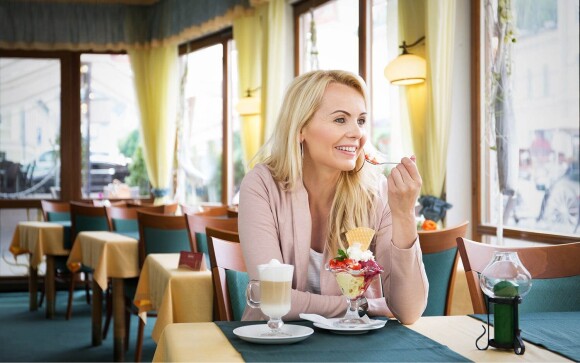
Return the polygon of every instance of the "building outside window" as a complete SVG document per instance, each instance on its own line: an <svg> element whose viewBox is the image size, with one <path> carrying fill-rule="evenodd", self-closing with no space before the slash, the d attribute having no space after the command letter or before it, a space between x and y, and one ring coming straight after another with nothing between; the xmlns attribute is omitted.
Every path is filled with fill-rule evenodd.
<svg viewBox="0 0 580 363"><path fill-rule="evenodd" d="M481 0L482 33L481 56L483 68L481 130L482 140L480 149L482 182L481 187L482 214L481 223L489 225L503 223L504 227L516 230L559 235L576 235L580 234L579 219L580 187L579 168L579 24L578 19L579 1L546 1L515 0L499 3L495 0ZM509 192L502 195L499 190L498 155L503 138L511 142L506 154L508 161L499 165L508 168L511 176ZM503 51L505 55L506 72L501 76L498 56ZM504 17L498 16L498 5L507 4ZM497 37L503 24L508 30L503 40Z"/></svg>

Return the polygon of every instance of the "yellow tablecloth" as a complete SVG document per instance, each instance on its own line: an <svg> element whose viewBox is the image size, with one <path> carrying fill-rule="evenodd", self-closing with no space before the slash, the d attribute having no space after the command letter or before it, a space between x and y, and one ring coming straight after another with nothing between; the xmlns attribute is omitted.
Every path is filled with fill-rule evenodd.
<svg viewBox="0 0 580 363"><path fill-rule="evenodd" d="M414 324L407 327L446 346L461 355L475 362L505 362L509 361L528 362L542 362L570 361L565 358L528 342L525 343L526 350L524 355L517 356L511 351L498 350L491 348L480 352L475 345L475 340L482 333L481 322L467 316L443 316L441 317L422 317ZM185 324L172 324L167 326L159 340L152 362L243 362L242 357L233 347L219 328L213 323L189 323ZM256 349L260 349L261 344L255 344ZM360 361L365 361L363 354Z"/></svg>
<svg viewBox="0 0 580 363"><path fill-rule="evenodd" d="M70 251L63 248L63 226L55 223L31 221L29 222L19 222L15 230L10 247L10 251L15 255L26 253L30 253L31 257L29 262L31 267L36 268L41 263L44 256L48 254L53 255L68 255Z"/></svg>
<svg viewBox="0 0 580 363"><path fill-rule="evenodd" d="M153 341L157 342L165 326L173 323L206 322L212 321L213 295L212 277L210 271L193 271L178 267L179 254L152 254L148 255L143 266L139 280L134 302L139 308L140 316L146 323L146 311L157 310L157 319L152 334Z"/></svg>
<svg viewBox="0 0 580 363"><path fill-rule="evenodd" d="M104 231L94 231L92 232L83 232L79 233L74 243L68 259L67 264L72 271L77 270L81 263L94 269L93 278L103 290L107 290L108 278L130 278L139 276L138 253L138 242L136 239L116 233Z"/></svg>

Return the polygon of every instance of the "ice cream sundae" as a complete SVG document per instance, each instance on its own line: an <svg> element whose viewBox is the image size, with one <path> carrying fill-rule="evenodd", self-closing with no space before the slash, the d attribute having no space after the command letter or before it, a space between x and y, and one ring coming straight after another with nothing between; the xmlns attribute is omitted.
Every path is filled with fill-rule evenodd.
<svg viewBox="0 0 580 363"><path fill-rule="evenodd" d="M330 260L327 267L335 276L342 293L348 300L350 305L344 318L339 321L339 324L350 324L364 323L359 317L357 312L359 299L365 292L375 276L379 274L383 271L382 267L376 263L373 253L368 249L374 235L374 230L367 228L362 227L346 232L346 238L349 246L346 250L338 249L338 256Z"/></svg>

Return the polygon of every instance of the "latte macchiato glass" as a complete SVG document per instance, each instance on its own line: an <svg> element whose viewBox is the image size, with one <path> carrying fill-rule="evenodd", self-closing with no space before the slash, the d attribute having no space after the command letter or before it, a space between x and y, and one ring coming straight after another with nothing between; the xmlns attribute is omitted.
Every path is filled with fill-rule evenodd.
<svg viewBox="0 0 580 363"><path fill-rule="evenodd" d="M247 302L250 307L255 308L260 308L264 314L269 317L268 325L272 331L266 334L271 336L286 335L280 331L283 324L282 317L290 311L291 305L291 298L292 282L294 267L293 265L282 264L273 258L268 264L258 265L259 280L252 280L248 285L246 292Z"/></svg>

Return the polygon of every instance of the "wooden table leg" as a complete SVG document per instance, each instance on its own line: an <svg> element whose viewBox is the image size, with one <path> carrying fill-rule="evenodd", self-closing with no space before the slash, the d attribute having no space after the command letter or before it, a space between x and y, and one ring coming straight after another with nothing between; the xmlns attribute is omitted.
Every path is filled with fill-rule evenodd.
<svg viewBox="0 0 580 363"><path fill-rule="evenodd" d="M91 302L92 306L92 346L100 346L102 343L102 312L103 292L101 288L97 282L93 278L92 285L92 298Z"/></svg>
<svg viewBox="0 0 580 363"><path fill-rule="evenodd" d="M54 256L50 255L46 255L46 265L45 280L44 284L46 304L46 319L53 319L55 311L55 267Z"/></svg>
<svg viewBox="0 0 580 363"><path fill-rule="evenodd" d="M113 316L114 332L114 362L123 362L125 359L125 342L126 336L124 296L124 280L121 278L113 278L112 283Z"/></svg>
<svg viewBox="0 0 580 363"><path fill-rule="evenodd" d="M28 281L29 287L29 310L34 311L38 310L38 301L37 297L38 289L38 271L36 267L29 266L29 277Z"/></svg>

